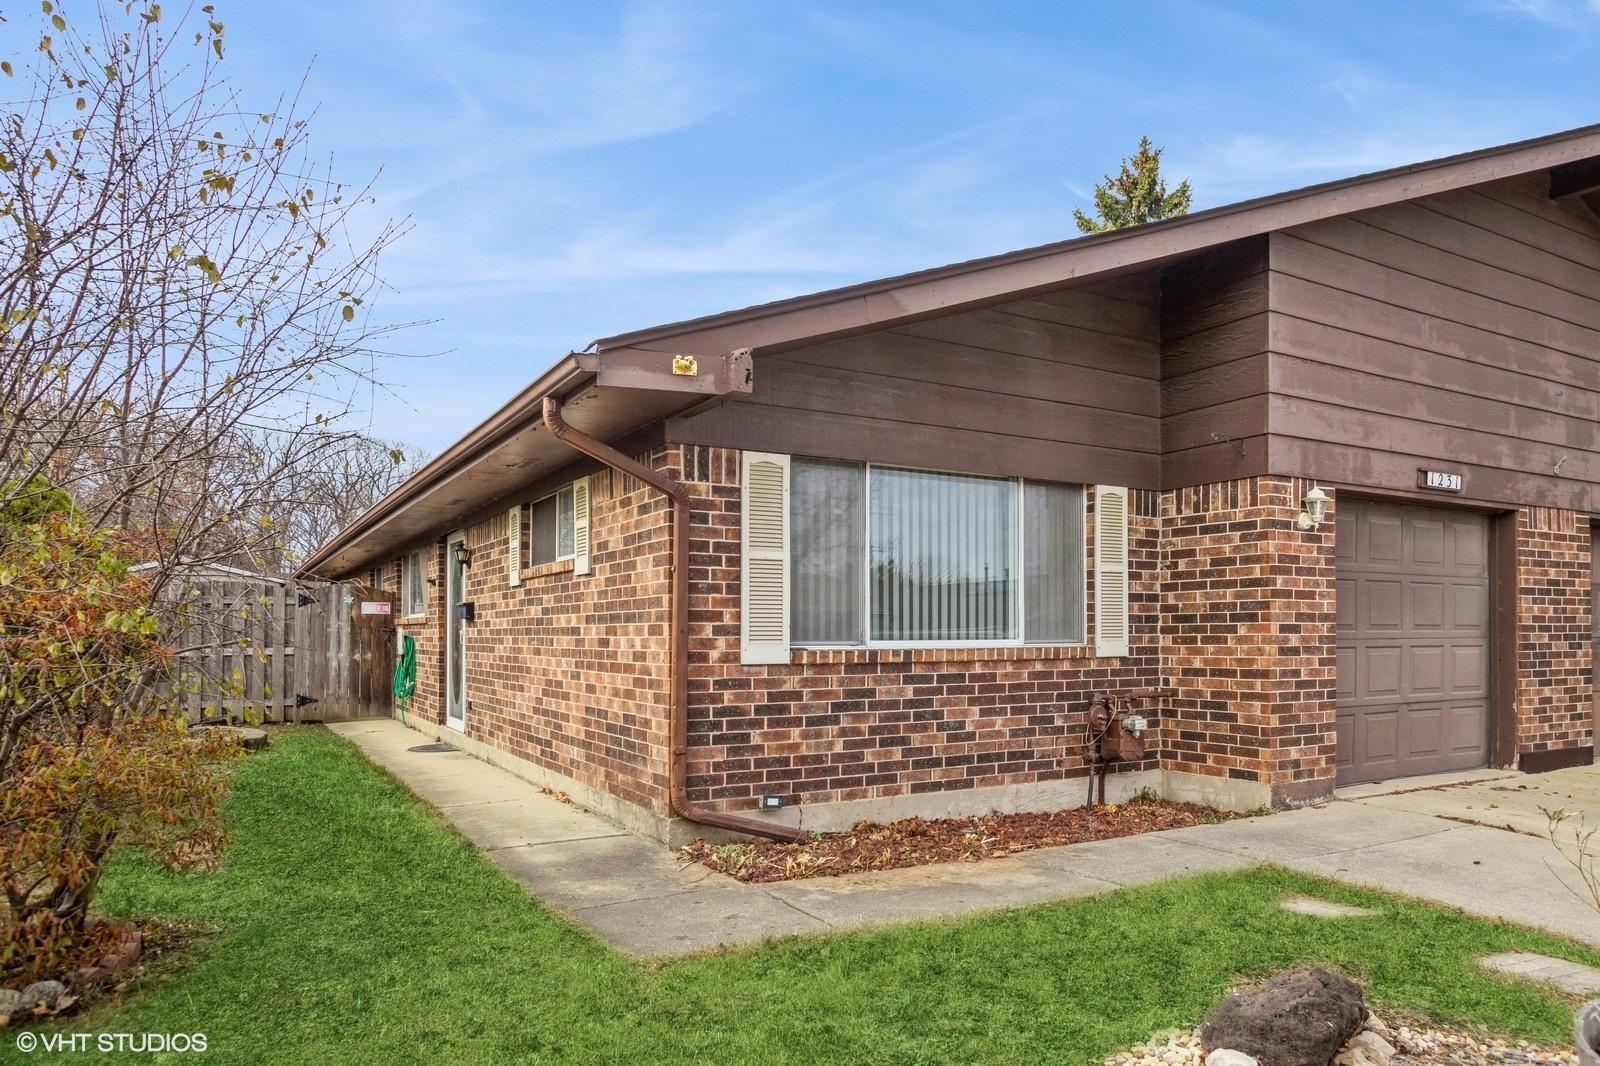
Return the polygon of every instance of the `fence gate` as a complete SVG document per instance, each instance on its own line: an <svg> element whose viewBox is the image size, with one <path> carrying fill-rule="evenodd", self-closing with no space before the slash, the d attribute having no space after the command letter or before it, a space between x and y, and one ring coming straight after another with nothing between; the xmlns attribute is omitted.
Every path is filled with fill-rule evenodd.
<svg viewBox="0 0 1600 1066"><path fill-rule="evenodd" d="M290 712L292 721L313 719L327 721L392 715L392 680L395 663L394 617L396 594L353 582L307 585L295 593L294 636L294 706Z"/></svg>

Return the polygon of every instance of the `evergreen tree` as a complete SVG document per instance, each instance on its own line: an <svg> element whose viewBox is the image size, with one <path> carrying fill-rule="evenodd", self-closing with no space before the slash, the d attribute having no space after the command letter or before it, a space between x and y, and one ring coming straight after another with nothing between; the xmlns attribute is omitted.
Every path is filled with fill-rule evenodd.
<svg viewBox="0 0 1600 1066"><path fill-rule="evenodd" d="M1083 233L1094 234L1184 215L1190 207L1192 192L1187 179L1169 194L1158 170L1162 148L1152 148L1149 137L1142 137L1135 156L1123 159L1120 173L1114 177L1108 175L1103 184L1097 184L1094 191L1096 219L1075 208L1073 213L1076 224Z"/></svg>

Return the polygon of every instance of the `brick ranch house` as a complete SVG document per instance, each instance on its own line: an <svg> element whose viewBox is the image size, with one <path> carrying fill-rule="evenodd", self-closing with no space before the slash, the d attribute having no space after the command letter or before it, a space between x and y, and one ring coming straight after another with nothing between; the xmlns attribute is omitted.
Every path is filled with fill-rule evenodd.
<svg viewBox="0 0 1600 1066"><path fill-rule="evenodd" d="M1177 695L1149 708L1148 756L1111 776L1112 799L1139 787L1237 810L1321 801L1339 784L1486 766L1545 770L1593 760L1592 599L1600 471L1600 125L1049 245L604 339L567 357L315 553L301 572L399 590L398 628L419 646L411 723L664 841L708 832L839 828L859 819L1061 807L1083 802L1085 710L1093 691L1171 686ZM1321 525L1300 521L1314 488L1333 500Z"/></svg>

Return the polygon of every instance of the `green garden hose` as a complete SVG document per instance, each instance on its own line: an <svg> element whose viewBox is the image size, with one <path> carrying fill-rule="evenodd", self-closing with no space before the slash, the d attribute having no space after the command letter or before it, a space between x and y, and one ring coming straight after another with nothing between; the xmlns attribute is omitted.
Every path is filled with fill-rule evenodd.
<svg viewBox="0 0 1600 1066"><path fill-rule="evenodd" d="M401 654L394 673L392 689L403 724L407 724L405 712L405 706L414 693L416 684L416 644L413 636L407 635L403 637Z"/></svg>

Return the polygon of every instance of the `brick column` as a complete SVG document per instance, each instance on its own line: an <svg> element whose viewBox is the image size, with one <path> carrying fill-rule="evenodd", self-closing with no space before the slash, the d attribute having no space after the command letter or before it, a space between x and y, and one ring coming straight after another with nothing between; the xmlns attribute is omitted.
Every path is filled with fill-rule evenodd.
<svg viewBox="0 0 1600 1066"><path fill-rule="evenodd" d="M1518 766L1524 769L1543 770L1586 763L1592 758L1593 735L1590 534L1589 523L1573 511L1536 507L1520 510L1517 516L1517 677L1516 694Z"/></svg>
<svg viewBox="0 0 1600 1066"><path fill-rule="evenodd" d="M1335 771L1336 662L1334 525L1332 511L1319 531L1302 531L1295 526L1309 482L1295 478L1264 476L1164 492L1163 500L1162 671L1179 692L1162 732L1162 769L1168 772L1168 795L1240 809L1264 805L1283 807L1315 801L1332 793Z"/></svg>

